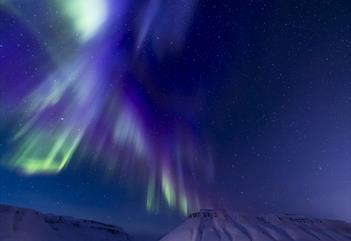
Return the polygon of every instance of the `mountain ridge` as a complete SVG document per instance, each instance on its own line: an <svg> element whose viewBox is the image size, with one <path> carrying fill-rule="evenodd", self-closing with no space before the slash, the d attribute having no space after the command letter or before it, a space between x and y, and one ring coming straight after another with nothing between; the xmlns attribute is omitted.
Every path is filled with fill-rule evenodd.
<svg viewBox="0 0 351 241"><path fill-rule="evenodd" d="M35 210L26 208L21 208L8 205L0 205L0 241L49 241L74 241L78 240L95 241L105 240L106 241L129 241L130 239L129 235L120 227L91 220L81 219L65 216L50 214L44 214Z"/></svg>

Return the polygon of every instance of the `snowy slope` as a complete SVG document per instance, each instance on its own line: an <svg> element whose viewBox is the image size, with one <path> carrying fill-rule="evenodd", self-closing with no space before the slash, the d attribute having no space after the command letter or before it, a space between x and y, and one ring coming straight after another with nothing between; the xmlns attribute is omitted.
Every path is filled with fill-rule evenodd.
<svg viewBox="0 0 351 241"><path fill-rule="evenodd" d="M161 241L318 241L351 241L351 224L341 221L332 220L312 219L294 215L258 215L258 216L233 213L228 213L222 210L218 211L210 210L201 210L200 212L191 214L186 221L161 239Z"/></svg>
<svg viewBox="0 0 351 241"><path fill-rule="evenodd" d="M121 228L92 221L52 215L42 214L33 210L3 205L0 205L0 241L77 241L81 240L88 241L125 241L129 240L128 236Z"/></svg>

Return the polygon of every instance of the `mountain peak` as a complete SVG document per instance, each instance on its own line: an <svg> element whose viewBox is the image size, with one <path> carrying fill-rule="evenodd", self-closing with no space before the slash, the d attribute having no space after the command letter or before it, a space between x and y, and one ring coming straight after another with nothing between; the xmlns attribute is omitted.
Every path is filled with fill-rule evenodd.
<svg viewBox="0 0 351 241"><path fill-rule="evenodd" d="M183 224L182 224L165 236L161 241L176 241L180 240L185 241L253 241L328 241L332 240L337 241L351 241L351 224L342 221L323 219L308 218L294 214L283 214L255 215L242 213L228 212L224 210L219 210L203 209L198 212L190 214Z"/></svg>

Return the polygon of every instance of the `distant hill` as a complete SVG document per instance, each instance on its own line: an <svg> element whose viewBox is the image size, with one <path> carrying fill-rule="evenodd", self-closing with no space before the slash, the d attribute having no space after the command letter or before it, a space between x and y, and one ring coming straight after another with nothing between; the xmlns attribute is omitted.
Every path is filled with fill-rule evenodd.
<svg viewBox="0 0 351 241"><path fill-rule="evenodd" d="M4 205L0 205L0 241L130 241L129 236L119 227L89 220L78 219L70 217L52 215L50 214L43 214L33 210Z"/></svg>

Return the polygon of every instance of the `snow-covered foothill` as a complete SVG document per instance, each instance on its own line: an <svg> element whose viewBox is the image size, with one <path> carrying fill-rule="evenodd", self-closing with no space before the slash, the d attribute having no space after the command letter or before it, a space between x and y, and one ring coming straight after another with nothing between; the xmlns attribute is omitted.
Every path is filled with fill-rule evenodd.
<svg viewBox="0 0 351 241"><path fill-rule="evenodd" d="M43 214L33 210L4 205L0 205L0 241L77 241L81 240L88 241L129 241L129 236L121 228L111 225L89 220L78 219L70 217L52 215L50 214Z"/></svg>

